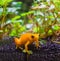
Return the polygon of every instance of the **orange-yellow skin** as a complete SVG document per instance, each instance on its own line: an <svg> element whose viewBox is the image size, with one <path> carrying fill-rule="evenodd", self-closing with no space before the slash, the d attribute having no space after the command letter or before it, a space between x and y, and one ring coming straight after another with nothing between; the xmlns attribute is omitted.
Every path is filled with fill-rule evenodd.
<svg viewBox="0 0 60 61"><path fill-rule="evenodd" d="M16 46L16 48L19 47L21 47L23 44L25 47L26 52L28 52L28 45L34 42L35 42L36 47L38 48L39 44L38 38L39 40L39 34L27 33L23 34L22 34L20 38L14 38Z"/></svg>

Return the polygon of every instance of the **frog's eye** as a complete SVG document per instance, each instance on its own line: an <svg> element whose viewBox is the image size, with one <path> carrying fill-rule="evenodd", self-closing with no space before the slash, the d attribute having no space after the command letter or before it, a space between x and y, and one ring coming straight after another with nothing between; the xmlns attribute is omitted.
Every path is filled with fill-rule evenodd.
<svg viewBox="0 0 60 61"><path fill-rule="evenodd" d="M39 35L40 37L40 34Z"/></svg>
<svg viewBox="0 0 60 61"><path fill-rule="evenodd" d="M34 38L33 34L31 37L32 38Z"/></svg>

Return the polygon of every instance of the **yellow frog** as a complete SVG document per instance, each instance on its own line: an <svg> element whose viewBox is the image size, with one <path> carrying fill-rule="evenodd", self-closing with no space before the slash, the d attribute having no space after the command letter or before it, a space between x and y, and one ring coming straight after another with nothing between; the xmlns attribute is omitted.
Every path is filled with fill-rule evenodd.
<svg viewBox="0 0 60 61"><path fill-rule="evenodd" d="M35 45L38 49L39 43L39 34L30 33L26 33L24 34L23 34L19 37L21 38L14 38L15 44L16 44L16 48L18 48L18 46L21 50L21 46L24 45L25 47L26 48L22 51L28 52L26 53L29 53L28 46L28 45L33 43L34 41L35 43Z"/></svg>

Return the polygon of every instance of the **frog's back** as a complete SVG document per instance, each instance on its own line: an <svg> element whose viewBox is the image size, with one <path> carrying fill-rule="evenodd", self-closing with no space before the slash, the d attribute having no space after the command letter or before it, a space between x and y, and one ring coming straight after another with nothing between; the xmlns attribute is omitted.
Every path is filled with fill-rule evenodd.
<svg viewBox="0 0 60 61"><path fill-rule="evenodd" d="M26 34L22 34L20 38L21 41L29 41L27 40L31 37L32 33L24 33Z"/></svg>

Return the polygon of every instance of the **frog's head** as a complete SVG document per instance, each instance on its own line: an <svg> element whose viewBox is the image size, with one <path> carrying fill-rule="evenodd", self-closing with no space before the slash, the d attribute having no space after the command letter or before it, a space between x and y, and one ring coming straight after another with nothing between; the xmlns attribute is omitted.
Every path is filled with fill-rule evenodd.
<svg viewBox="0 0 60 61"><path fill-rule="evenodd" d="M31 37L34 41L37 40L39 40L40 35L38 34L32 34Z"/></svg>

